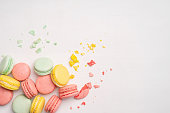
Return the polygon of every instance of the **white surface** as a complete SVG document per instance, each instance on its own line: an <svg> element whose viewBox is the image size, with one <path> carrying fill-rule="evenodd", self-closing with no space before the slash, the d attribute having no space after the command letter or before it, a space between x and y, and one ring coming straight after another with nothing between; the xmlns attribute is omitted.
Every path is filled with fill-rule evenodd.
<svg viewBox="0 0 170 113"><path fill-rule="evenodd" d="M64 100L57 113L127 113L169 113L170 111L169 105L170 99L170 53L169 48L170 50L170 20L170 2L167 0L143 0L139 1L135 0L56 0L43 0L39 1L31 0L20 1L12 0L0 0L0 55L5 54L10 54L14 57L16 62L27 62L31 67L35 59L41 56L50 56L56 64L62 63L68 67L71 72L75 74L76 78L69 83L78 83L79 90L86 82L90 81L101 84L101 88L99 89L92 89L87 98L78 101L73 99L68 99ZM85 41L97 43L96 53L82 57L80 72L75 73L73 69L68 66L68 62L70 54L68 50L80 49L79 43ZM29 46L34 39L40 37L55 41L59 44L55 47L52 45L46 46L42 53L37 55L34 51L30 50ZM0 113L11 113L12 111L11 107L12 101L7 106L0 106ZM84 64L91 59L94 59L97 64L92 68L84 68ZM16 42L17 39L24 39L24 44L22 49L18 48ZM110 68L110 67L114 68L112 72L108 72L105 76L101 76L102 71ZM34 37L30 36L27 31L34 29L38 34ZM79 110L74 107L78 106L83 100L88 104L84 107L80 106ZM97 74L94 78L89 78L88 74L89 70ZM102 49L99 43L100 38L107 47L106 49ZM46 24L48 26L45 32L42 30L42 26ZM32 70L31 78L35 81L36 77ZM15 96L22 93L21 89L15 92ZM47 102L52 94L45 96ZM102 84L99 81L101 77L105 80ZM49 37L45 36L46 31L49 31ZM52 93L57 95L57 90ZM68 109L72 106L73 110Z"/></svg>

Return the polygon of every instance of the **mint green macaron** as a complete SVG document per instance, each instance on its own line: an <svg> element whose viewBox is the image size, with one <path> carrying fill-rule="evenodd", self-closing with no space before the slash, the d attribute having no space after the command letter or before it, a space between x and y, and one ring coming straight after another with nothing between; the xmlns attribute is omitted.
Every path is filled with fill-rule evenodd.
<svg viewBox="0 0 170 113"><path fill-rule="evenodd" d="M53 62L50 58L46 57L43 57L39 58L35 61L34 66L34 71L39 75L46 75L50 74L53 68Z"/></svg>
<svg viewBox="0 0 170 113"><path fill-rule="evenodd" d="M29 113L31 105L31 100L26 97L25 95L21 94L22 95L18 95L14 100L12 104L13 112L16 113Z"/></svg>
<svg viewBox="0 0 170 113"><path fill-rule="evenodd" d="M13 68L14 64L13 58L11 56L7 55L8 56L4 56L0 63L0 73L4 75L6 75L10 74Z"/></svg>

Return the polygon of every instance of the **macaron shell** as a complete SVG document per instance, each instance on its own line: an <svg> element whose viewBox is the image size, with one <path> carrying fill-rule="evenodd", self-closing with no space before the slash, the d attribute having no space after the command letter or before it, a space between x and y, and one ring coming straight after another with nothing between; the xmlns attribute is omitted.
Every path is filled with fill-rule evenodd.
<svg viewBox="0 0 170 113"><path fill-rule="evenodd" d="M6 75L8 75L11 71L13 67L13 61L12 57L7 55L8 56L6 56L1 60L0 65L0 73Z"/></svg>
<svg viewBox="0 0 170 113"><path fill-rule="evenodd" d="M81 99L85 98L88 94L89 93L89 89L87 85L85 84L80 91L76 96L73 97L76 99Z"/></svg>
<svg viewBox="0 0 170 113"><path fill-rule="evenodd" d="M0 86L0 106L8 104L12 99L13 97L13 91L9 90L6 89Z"/></svg>
<svg viewBox="0 0 170 113"><path fill-rule="evenodd" d="M14 100L12 106L14 113L29 113L29 112L31 105L31 100L27 98L22 94L20 95L18 95Z"/></svg>
<svg viewBox="0 0 170 113"><path fill-rule="evenodd" d="M30 76L31 72L31 70L28 64L24 63L19 63L15 65L12 70L12 74L16 80L21 81L25 80Z"/></svg>
<svg viewBox="0 0 170 113"><path fill-rule="evenodd" d="M54 91L55 87L55 86L52 81L50 75L45 75L47 76L39 76L36 81L36 87L39 93L44 94L48 94Z"/></svg>

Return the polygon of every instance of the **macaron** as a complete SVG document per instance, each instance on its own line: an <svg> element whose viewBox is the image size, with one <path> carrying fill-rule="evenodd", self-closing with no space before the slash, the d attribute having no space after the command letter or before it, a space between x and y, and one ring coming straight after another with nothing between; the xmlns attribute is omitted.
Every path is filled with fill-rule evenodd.
<svg viewBox="0 0 170 113"><path fill-rule="evenodd" d="M6 89L0 86L0 106L6 105L7 104L12 100L13 96L13 91L9 90Z"/></svg>
<svg viewBox="0 0 170 113"><path fill-rule="evenodd" d="M13 78L5 75L0 75L0 86L1 86L7 89L12 90L18 90L20 86L20 82Z"/></svg>
<svg viewBox="0 0 170 113"><path fill-rule="evenodd" d="M46 57L42 57L38 59L37 59L34 64L34 71L39 75L46 75L50 74L53 68L53 62L50 58Z"/></svg>
<svg viewBox="0 0 170 113"><path fill-rule="evenodd" d="M31 98L37 95L38 93L37 89L36 88L35 83L33 82L34 81L29 78L25 80L26 81L21 82L21 86L23 91L27 98Z"/></svg>
<svg viewBox="0 0 170 113"><path fill-rule="evenodd" d="M4 75L7 75L11 73L14 63L13 58L11 56L7 55L8 56L4 56L0 63L0 73Z"/></svg>
<svg viewBox="0 0 170 113"><path fill-rule="evenodd" d="M36 87L38 91L38 92L45 95L46 94L48 94L54 91L55 87L56 87L53 83L51 79L51 76L49 75L45 75L47 76L39 76L36 81Z"/></svg>
<svg viewBox="0 0 170 113"><path fill-rule="evenodd" d="M65 86L69 81L69 80L74 78L74 75L69 75L69 73L66 67L65 67L61 64L57 65L53 68L51 75L51 78L53 82L56 86L61 87Z"/></svg>
<svg viewBox="0 0 170 113"><path fill-rule="evenodd" d="M31 74L31 70L28 64L24 63L19 63L15 65L14 66L12 70L12 74L15 79L19 81L23 81L27 79L30 75Z"/></svg>
<svg viewBox="0 0 170 113"><path fill-rule="evenodd" d="M75 84L72 84L59 88L59 96L61 99L71 97L77 95L78 91L77 89L77 85Z"/></svg>
<svg viewBox="0 0 170 113"><path fill-rule="evenodd" d="M29 112L31 105L31 100L26 97L25 95L21 94L22 95L18 95L14 100L12 104L12 108L14 113L29 113Z"/></svg>
<svg viewBox="0 0 170 113"><path fill-rule="evenodd" d="M39 95L37 95L34 99L31 106L30 111L30 113L41 113L43 109L45 102L45 101L44 97L43 97Z"/></svg>
<svg viewBox="0 0 170 113"><path fill-rule="evenodd" d="M63 100L59 99L56 95L53 95L48 101L45 107L45 111L51 113L55 113L59 107L62 101Z"/></svg>

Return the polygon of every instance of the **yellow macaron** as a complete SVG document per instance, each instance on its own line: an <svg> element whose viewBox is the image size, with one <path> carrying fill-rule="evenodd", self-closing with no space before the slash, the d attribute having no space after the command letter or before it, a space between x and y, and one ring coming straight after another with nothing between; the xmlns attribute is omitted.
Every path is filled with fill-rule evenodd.
<svg viewBox="0 0 170 113"><path fill-rule="evenodd" d="M0 86L1 86L7 89L12 90L18 90L20 86L20 82L13 78L9 76L4 75L0 75Z"/></svg>
<svg viewBox="0 0 170 113"><path fill-rule="evenodd" d="M30 113L41 113L43 109L45 102L45 101L44 97L43 97L39 95L37 95L34 99L31 106L30 111Z"/></svg>
<svg viewBox="0 0 170 113"><path fill-rule="evenodd" d="M69 80L74 78L74 75L69 75L69 73L66 67L65 67L61 64L57 65L53 68L51 75L51 78L53 82L56 86L61 87L65 86L67 84Z"/></svg>

